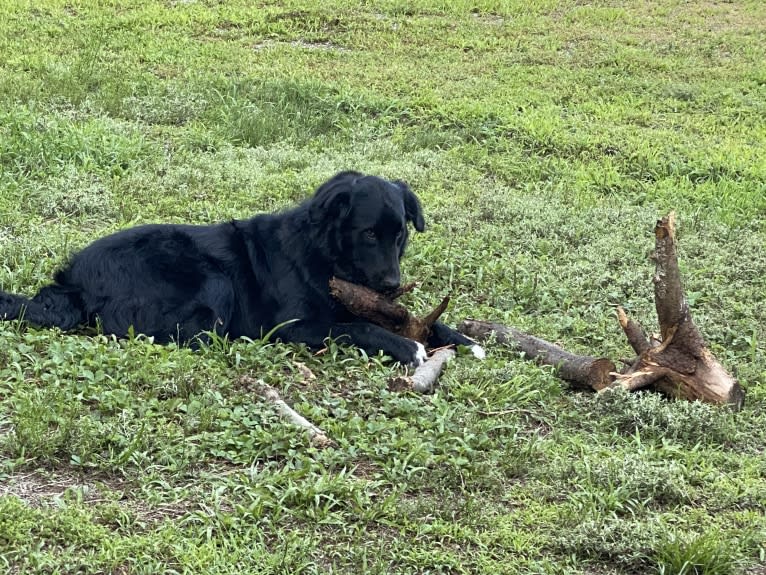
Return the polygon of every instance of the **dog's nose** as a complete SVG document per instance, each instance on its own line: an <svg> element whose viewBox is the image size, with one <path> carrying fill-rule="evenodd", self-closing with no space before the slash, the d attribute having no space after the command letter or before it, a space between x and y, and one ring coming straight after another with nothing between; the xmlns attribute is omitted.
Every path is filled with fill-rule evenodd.
<svg viewBox="0 0 766 575"><path fill-rule="evenodd" d="M383 291L390 291L395 290L400 286L400 281L398 277L389 277L381 279L380 286Z"/></svg>

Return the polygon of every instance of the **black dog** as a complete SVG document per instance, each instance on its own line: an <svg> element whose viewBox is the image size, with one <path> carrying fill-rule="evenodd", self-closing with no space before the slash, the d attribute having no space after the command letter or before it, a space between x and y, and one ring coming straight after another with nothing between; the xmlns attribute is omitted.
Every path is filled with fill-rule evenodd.
<svg viewBox="0 0 766 575"><path fill-rule="evenodd" d="M296 319L277 330L274 336L284 341L301 342L317 349L328 336L354 344L372 355L381 350L402 363L419 365L425 358L424 346L352 316L329 295L328 280L334 276L381 291L393 290L400 285L400 264L408 239L408 221L419 231L424 231L424 219L418 199L405 183L344 171L323 184L310 199L290 211L207 226L179 225L146 225L121 231L96 241L77 254L55 277L55 282L41 289L32 299L0 291L0 319L22 318L37 326L69 330L80 325L100 325L104 332L122 337L132 331L154 337L157 342L188 341L206 332L258 338L280 324ZM482 348L442 323L435 324L429 345L461 344L471 346L477 356L483 356Z"/></svg>

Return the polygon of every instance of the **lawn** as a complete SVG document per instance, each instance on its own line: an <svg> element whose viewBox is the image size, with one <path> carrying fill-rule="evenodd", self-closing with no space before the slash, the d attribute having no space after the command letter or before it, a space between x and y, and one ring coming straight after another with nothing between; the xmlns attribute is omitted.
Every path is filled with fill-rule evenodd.
<svg viewBox="0 0 766 575"><path fill-rule="evenodd" d="M329 341L323 354L280 342L219 340L199 351L154 344L139 336L123 342L92 332L67 335L14 322L0 323L0 571L11 573L514 574L766 574L766 4L758 0L593 0L371 0L354 5L339 0L39 2L0 1L0 289L32 295L74 251L107 232L146 222L214 222L292 206L338 170L353 169L408 181L425 206L428 230L414 237L402 267L406 279L421 282L405 303L423 312L451 292L448 324L469 316L506 323L578 352L624 357L630 353L614 314L619 304L647 325L655 324L650 256L655 221L673 209L677 212L680 262L691 310L711 349L748 392L742 412L644 394L574 392L551 371L491 342L484 362L462 355L450 364L432 396L389 390L388 380L404 368ZM245 375L263 379L335 441L321 451L243 384Z"/></svg>

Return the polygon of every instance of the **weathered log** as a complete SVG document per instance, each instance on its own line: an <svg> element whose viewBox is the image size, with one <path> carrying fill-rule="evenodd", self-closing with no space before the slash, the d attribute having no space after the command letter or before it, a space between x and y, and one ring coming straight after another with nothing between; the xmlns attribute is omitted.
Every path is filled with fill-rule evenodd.
<svg viewBox="0 0 766 575"><path fill-rule="evenodd" d="M455 356L455 351L451 348L442 348L435 351L431 357L414 371L411 375L398 376L392 379L389 384L390 388L398 391L405 390L411 390L420 393L431 393L445 365L451 358Z"/></svg>
<svg viewBox="0 0 766 575"><path fill-rule="evenodd" d="M392 299L412 289L415 284L410 284L401 288L391 296L386 296L367 287L355 284L333 277L330 281L330 293L352 313L397 334L419 342L425 344L427 340L433 325L446 309L449 303L449 296L445 297L436 309L423 318L419 318L410 313L403 305L396 302Z"/></svg>
<svg viewBox="0 0 766 575"><path fill-rule="evenodd" d="M580 388L600 390L612 383L613 378L611 374L616 371L615 364L607 358L575 355L556 345L508 326L490 322L466 319L459 325L459 331L468 336L483 342L493 336L498 342L509 346L523 353L527 357L545 365L555 366L558 376Z"/></svg>

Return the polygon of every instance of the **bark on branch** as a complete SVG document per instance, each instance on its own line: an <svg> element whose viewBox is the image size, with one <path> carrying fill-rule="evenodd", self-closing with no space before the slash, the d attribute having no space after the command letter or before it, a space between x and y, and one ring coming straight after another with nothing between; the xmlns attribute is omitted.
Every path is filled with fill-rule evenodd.
<svg viewBox="0 0 766 575"><path fill-rule="evenodd" d="M575 355L556 345L513 328L494 323L470 319L465 319L458 328L464 334L480 341L484 341L494 336L497 342L507 345L523 353L527 358L535 360L544 365L554 366L559 376L577 387L598 390L605 388L612 382L612 373L616 371L615 364L607 358Z"/></svg>
<svg viewBox="0 0 766 575"><path fill-rule="evenodd" d="M410 313L404 306L394 301L395 298L414 287L412 283L388 297L367 287L351 283L334 277L330 281L330 293L352 313L397 334L419 342L425 344L427 340L433 325L446 309L449 303L449 296L445 297L442 301L433 311L423 318L419 318Z"/></svg>

